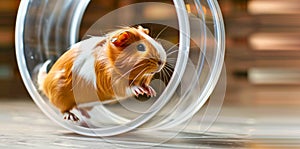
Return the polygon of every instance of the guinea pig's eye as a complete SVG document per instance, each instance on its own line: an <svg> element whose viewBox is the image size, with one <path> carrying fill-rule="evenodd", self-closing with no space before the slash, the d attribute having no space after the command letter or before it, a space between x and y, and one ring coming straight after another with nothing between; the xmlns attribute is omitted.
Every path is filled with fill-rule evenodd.
<svg viewBox="0 0 300 149"><path fill-rule="evenodd" d="M137 50L142 52L146 51L145 46L144 44L138 44L137 46Z"/></svg>

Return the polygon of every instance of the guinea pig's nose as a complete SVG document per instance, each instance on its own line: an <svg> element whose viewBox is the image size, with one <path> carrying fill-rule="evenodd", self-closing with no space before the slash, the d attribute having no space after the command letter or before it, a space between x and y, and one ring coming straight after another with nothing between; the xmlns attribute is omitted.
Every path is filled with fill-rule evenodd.
<svg viewBox="0 0 300 149"><path fill-rule="evenodd" d="M158 64L159 66L162 65L162 61L160 60L158 60Z"/></svg>

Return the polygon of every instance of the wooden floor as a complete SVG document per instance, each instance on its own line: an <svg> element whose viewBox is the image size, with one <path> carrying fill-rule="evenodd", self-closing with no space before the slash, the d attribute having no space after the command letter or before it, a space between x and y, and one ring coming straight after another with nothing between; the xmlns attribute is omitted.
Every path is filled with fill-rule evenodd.
<svg viewBox="0 0 300 149"><path fill-rule="evenodd" d="M132 132L117 136L104 138L98 137L87 137L76 134L59 126L46 117L36 106L32 101L27 99L22 100L0 100L0 148L91 148L133 148L131 147L152 148L254 148L293 147L300 147L300 108L294 107L230 107L226 106L222 108L221 112L217 120L205 134L200 134L193 130L198 126L194 123L190 124L187 129L173 137L162 140L157 139L158 136L169 136L170 132L165 132L159 131L146 134L139 132Z"/></svg>

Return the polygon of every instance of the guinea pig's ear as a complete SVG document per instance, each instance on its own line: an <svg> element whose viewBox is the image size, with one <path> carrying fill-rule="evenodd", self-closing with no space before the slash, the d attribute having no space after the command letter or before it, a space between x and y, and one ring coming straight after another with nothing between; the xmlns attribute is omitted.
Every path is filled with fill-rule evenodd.
<svg viewBox="0 0 300 149"><path fill-rule="evenodd" d="M143 32L148 35L149 33L149 29L143 28L142 26L138 26L137 30L138 28L138 30Z"/></svg>
<svg viewBox="0 0 300 149"><path fill-rule="evenodd" d="M117 47L123 47L129 45L131 40L132 36L135 36L133 35L129 31L125 31L115 36L111 39L111 42Z"/></svg>

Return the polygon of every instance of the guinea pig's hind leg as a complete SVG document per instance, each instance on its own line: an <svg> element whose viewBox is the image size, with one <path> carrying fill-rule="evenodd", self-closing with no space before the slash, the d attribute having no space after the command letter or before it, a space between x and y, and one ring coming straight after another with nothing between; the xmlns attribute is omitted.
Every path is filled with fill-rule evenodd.
<svg viewBox="0 0 300 149"><path fill-rule="evenodd" d="M79 121L79 119L76 115L69 111L65 111L67 112L64 112L64 119L66 120L70 120L75 122Z"/></svg>

